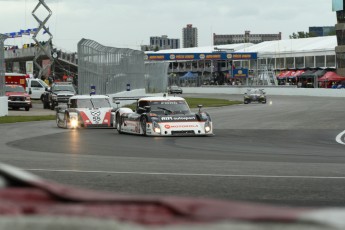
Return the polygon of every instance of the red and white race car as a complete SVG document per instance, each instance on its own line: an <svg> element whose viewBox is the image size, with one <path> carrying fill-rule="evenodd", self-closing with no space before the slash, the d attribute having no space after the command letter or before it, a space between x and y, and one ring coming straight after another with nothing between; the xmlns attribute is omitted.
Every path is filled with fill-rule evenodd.
<svg viewBox="0 0 345 230"><path fill-rule="evenodd" d="M87 128L92 127L106 127L113 128L115 111L112 107L109 101L109 97L104 95L77 95L71 97L68 102L67 106L61 106L57 107L56 118L56 122L58 127L63 128L72 128L83 127Z"/></svg>

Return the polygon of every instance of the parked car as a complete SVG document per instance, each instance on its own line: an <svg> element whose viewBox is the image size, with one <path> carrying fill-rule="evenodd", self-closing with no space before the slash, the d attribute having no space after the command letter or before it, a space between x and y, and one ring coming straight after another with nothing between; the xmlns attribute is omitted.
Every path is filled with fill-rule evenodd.
<svg viewBox="0 0 345 230"><path fill-rule="evenodd" d="M137 99L137 106L134 112L131 108L120 108L117 110L115 115L116 119L115 123L118 133L126 133L153 136L213 136L213 127L211 118L208 113L201 111L202 104L199 107L199 111L196 113L192 113L185 99L178 97L171 97L167 96L165 97L145 97Z"/></svg>
<svg viewBox="0 0 345 230"><path fill-rule="evenodd" d="M41 101L42 99L43 107L45 109L51 108L49 109L54 110L56 106L57 106L62 103L67 103L70 97L76 95L76 91L72 83L68 82L57 82L52 85L51 88L46 90L42 96Z"/></svg>
<svg viewBox="0 0 345 230"><path fill-rule="evenodd" d="M244 104L247 104L252 102L256 102L265 104L267 102L266 98L266 94L264 90L265 89L248 89L246 93L244 95Z"/></svg>
<svg viewBox="0 0 345 230"><path fill-rule="evenodd" d="M29 111L32 106L31 98L30 98L29 94L27 94L23 86L19 85L6 84L5 87L5 94L8 98L8 107L14 109L18 109L23 108L27 111Z"/></svg>
<svg viewBox="0 0 345 230"><path fill-rule="evenodd" d="M183 91L180 87L176 85L173 85L168 88L168 93L171 94L182 94L183 92Z"/></svg>
<svg viewBox="0 0 345 230"><path fill-rule="evenodd" d="M59 105L56 110L56 122L58 127L63 128L72 128L85 127L83 128L95 127L114 128L114 119L115 111L110 104L109 97L104 95L77 95L70 97L67 105Z"/></svg>

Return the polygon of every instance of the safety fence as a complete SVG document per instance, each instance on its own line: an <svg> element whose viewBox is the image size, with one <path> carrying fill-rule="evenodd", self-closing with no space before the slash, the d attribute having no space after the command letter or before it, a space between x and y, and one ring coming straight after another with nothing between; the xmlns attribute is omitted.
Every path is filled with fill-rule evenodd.
<svg viewBox="0 0 345 230"><path fill-rule="evenodd" d="M5 81L5 77L4 60L4 41L6 40L7 36L2 34L0 34L0 67L0 96L4 96L5 94L4 89Z"/></svg>
<svg viewBox="0 0 345 230"><path fill-rule="evenodd" d="M91 93L91 89L95 90L95 94L112 94L133 89L138 89L145 88L147 92L165 92L167 85L167 73L168 65L164 63L151 63L145 64L144 60L145 56L144 52L125 48L117 48L104 46L92 40L82 39L78 44L78 89L80 94L87 94Z"/></svg>

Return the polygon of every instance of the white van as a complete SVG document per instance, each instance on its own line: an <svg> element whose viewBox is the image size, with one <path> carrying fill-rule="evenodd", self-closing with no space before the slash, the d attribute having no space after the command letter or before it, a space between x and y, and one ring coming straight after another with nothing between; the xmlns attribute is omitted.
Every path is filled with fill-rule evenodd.
<svg viewBox="0 0 345 230"><path fill-rule="evenodd" d="M49 87L43 80L39 79L36 78L36 79L27 78L26 81L26 89L27 93L29 93L32 99L41 99L42 95Z"/></svg>

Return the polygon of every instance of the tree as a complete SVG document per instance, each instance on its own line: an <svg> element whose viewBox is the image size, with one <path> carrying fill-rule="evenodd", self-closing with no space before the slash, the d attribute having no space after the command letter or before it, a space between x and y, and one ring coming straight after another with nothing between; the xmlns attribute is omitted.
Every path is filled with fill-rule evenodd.
<svg viewBox="0 0 345 230"><path fill-rule="evenodd" d="M311 37L309 33L307 32L299 31L299 33L298 31L296 35L295 31L292 35L288 36L291 38L289 39L293 39L306 38Z"/></svg>

